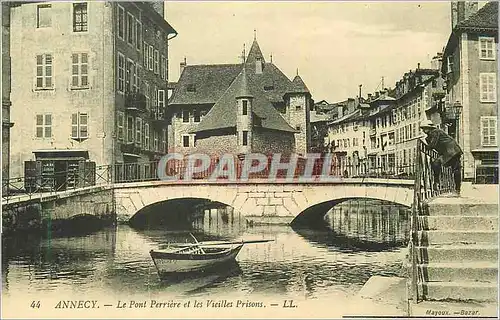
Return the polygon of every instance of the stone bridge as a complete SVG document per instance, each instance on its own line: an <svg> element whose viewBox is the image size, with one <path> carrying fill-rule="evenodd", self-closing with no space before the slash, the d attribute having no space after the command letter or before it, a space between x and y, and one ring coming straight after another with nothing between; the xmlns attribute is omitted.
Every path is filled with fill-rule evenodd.
<svg viewBox="0 0 500 320"><path fill-rule="evenodd" d="M414 180L405 180L366 178L347 178L340 181L324 182L277 182L261 181L239 182L213 182L201 181L179 182L156 181L120 184L115 184L114 189L117 215L123 220L137 217L145 213L147 207L164 202L179 199L204 199L224 204L232 207L234 213L243 216L261 217L270 220L277 220L281 223L290 223L294 220L302 218L319 211L325 212L335 204L347 199L358 198L366 198L382 200L410 207L413 202ZM313 210L323 207L327 210Z"/></svg>

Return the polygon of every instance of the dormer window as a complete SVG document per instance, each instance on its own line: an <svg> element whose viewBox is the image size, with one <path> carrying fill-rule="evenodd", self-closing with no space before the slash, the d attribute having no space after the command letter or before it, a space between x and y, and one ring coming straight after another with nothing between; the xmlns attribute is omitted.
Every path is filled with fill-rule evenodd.
<svg viewBox="0 0 500 320"><path fill-rule="evenodd" d="M264 90L266 91L270 91L274 90L274 85L266 85L265 87L264 85Z"/></svg>
<svg viewBox="0 0 500 320"><path fill-rule="evenodd" d="M262 62L260 58L257 58L255 64L256 70L255 68L256 74L262 74L262 68L263 70Z"/></svg>
<svg viewBox="0 0 500 320"><path fill-rule="evenodd" d="M187 92L196 92L196 88L194 84L188 84L187 87Z"/></svg>

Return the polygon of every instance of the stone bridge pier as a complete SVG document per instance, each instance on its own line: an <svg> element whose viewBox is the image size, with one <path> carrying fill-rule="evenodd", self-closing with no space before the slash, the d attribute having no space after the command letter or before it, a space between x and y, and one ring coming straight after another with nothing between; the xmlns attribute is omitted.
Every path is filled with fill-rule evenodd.
<svg viewBox="0 0 500 320"><path fill-rule="evenodd" d="M308 208L334 204L350 198L367 198L383 200L411 207L413 200L413 190L414 182L409 180L365 179L345 179L340 182L284 183L279 184L270 182L236 183L212 183L192 181L194 182L170 183L161 181L134 183L115 185L114 191L117 214L120 220L128 220L135 215L140 214L142 209L155 204L177 199L206 199L233 207L234 213L260 223L281 224L288 224L298 217L313 211Z"/></svg>

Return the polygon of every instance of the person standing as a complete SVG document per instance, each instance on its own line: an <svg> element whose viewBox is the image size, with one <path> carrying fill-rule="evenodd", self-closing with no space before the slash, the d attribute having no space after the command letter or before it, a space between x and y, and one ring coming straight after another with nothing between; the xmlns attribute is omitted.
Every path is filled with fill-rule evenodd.
<svg viewBox="0 0 500 320"><path fill-rule="evenodd" d="M426 135L424 142L428 145L428 147L435 150L440 156L431 163L431 164L434 175L435 185L440 183L441 173L443 167L451 167L455 184L455 190L458 196L460 196L461 184L462 180L461 159L463 152L455 139L454 139L442 130L438 128L429 120L425 120L421 123L420 127Z"/></svg>

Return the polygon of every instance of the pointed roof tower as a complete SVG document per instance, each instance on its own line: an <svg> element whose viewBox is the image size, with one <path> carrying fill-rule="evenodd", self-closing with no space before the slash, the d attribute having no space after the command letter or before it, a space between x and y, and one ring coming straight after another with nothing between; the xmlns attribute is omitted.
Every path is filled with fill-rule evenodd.
<svg viewBox="0 0 500 320"><path fill-rule="evenodd" d="M310 92L305 84L299 75L297 74L293 80L292 82L293 86L293 93L310 93Z"/></svg>
<svg viewBox="0 0 500 320"><path fill-rule="evenodd" d="M236 88L236 93L235 97L238 99L239 98L253 98L253 96L250 92L246 71L246 68L244 64L243 69L236 79L234 83L233 84Z"/></svg>
<svg viewBox="0 0 500 320"><path fill-rule="evenodd" d="M263 64L265 61L264 57L262 53L258 43L256 39L254 39L246 60L246 63L250 63L254 64L256 60L260 59L260 60Z"/></svg>

